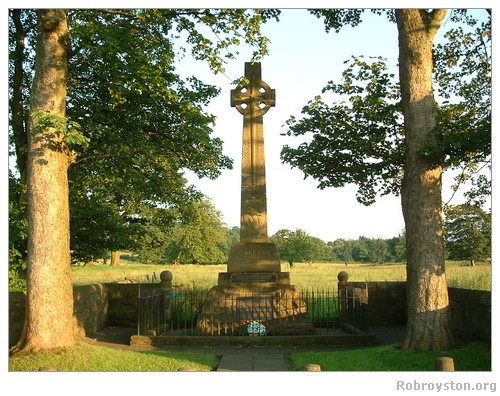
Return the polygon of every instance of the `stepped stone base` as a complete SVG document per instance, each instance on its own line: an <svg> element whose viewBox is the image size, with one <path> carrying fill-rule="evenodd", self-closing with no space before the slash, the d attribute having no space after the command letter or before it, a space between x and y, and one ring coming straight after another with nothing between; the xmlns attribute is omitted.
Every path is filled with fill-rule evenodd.
<svg viewBox="0 0 500 396"><path fill-rule="evenodd" d="M196 331L197 335L245 335L248 322L255 321L265 326L267 335L314 334L315 330L311 320L308 316L306 304L300 297L300 291L296 286L264 283L245 284L237 285L233 281L232 285L220 285L212 287L198 317Z"/></svg>

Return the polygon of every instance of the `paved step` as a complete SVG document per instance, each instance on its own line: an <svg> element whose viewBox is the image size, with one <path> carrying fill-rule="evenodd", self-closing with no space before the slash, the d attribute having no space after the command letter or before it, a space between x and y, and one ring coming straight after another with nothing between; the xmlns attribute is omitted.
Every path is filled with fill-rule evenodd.
<svg viewBox="0 0 500 396"><path fill-rule="evenodd" d="M258 353L227 353L222 356L217 371L225 372L232 371L287 371L287 369L284 354L280 353L264 353L260 352Z"/></svg>
<svg viewBox="0 0 500 396"><path fill-rule="evenodd" d="M253 371L287 371L284 355L282 354L260 354L258 355L254 355L253 364Z"/></svg>

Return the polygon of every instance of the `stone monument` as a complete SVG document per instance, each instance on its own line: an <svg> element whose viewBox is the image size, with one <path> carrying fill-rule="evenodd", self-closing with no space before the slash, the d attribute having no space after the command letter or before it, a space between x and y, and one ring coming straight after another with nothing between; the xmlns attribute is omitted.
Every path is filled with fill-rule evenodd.
<svg viewBox="0 0 500 396"><path fill-rule="evenodd" d="M287 278L288 273L281 274L281 265L278 251L274 243L268 242L265 156L263 116L270 108L275 106L275 90L270 88L261 78L261 63L245 63L245 77L247 84L239 86L231 91L231 106L236 108L243 116L242 162L241 183L240 242L233 246L229 255L228 270L227 274L220 274L219 284L228 284L232 282L261 281L288 283Z"/></svg>
<svg viewBox="0 0 500 396"><path fill-rule="evenodd" d="M211 289L197 321L197 326L200 334L233 334L242 332L242 324L249 322L264 323L273 334L283 334L286 326L289 330L291 322L300 322L301 331L305 326L312 329L312 324L307 319L305 304L301 300L299 290L290 284L289 272L281 272L281 264L278 250L275 244L268 241L265 159L263 116L270 108L275 106L275 90L261 79L261 63L249 62L245 64L245 82L231 91L231 106L236 108L243 116L240 235L240 241L233 246L229 255L227 272L219 274L218 285Z"/></svg>

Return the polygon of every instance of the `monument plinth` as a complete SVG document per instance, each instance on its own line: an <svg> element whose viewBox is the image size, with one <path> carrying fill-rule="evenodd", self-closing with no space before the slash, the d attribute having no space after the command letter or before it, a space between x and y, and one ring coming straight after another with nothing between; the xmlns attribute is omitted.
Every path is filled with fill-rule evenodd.
<svg viewBox="0 0 500 396"><path fill-rule="evenodd" d="M227 273L219 273L218 285L211 289L198 320L198 329L200 334L233 334L240 331L241 323L248 321L265 322L276 334L284 332L281 323L283 319L300 318L297 322L302 326L313 326L307 319L305 304L300 300L300 293L296 287L290 285L289 272L281 272L281 264L278 250L275 244L268 241L265 159L263 116L270 108L275 106L275 90L262 80L260 62L245 63L245 82L231 91L231 106L236 108L243 116L240 235L240 241L233 246L229 255Z"/></svg>

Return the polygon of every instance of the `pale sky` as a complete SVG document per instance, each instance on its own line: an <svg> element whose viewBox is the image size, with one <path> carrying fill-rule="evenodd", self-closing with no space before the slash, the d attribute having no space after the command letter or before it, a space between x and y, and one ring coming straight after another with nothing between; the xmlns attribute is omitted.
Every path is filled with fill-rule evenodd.
<svg viewBox="0 0 500 396"><path fill-rule="evenodd" d="M268 232L270 236L280 229L303 229L312 236L320 238L326 242L339 238L356 239L360 236L375 238L390 238L398 235L405 229L399 197L389 196L378 198L376 203L368 207L358 203L355 195L357 187L318 189L316 180L309 178L304 181L303 172L280 162L280 152L284 144L295 145L304 138L281 136L286 130L284 123L292 115L299 117L301 108L317 95L330 79L340 83L341 72L346 68L343 62L353 55L382 56L386 58L388 67L397 75L397 59L398 47L396 26L388 21L386 17L374 15L366 11L363 24L355 28L346 27L338 34L333 32L325 33L322 21L302 9L289 9L282 12L279 22L267 23L262 30L271 40L270 55L262 59L262 78L271 88L276 90L276 106L264 114L264 124L266 159L268 216ZM239 226L240 206L241 147L243 118L236 109L230 107L230 90L235 87L230 82L244 74L244 62L250 60L251 52L242 48L240 57L227 65L226 76L212 76L205 63L190 61L182 63L182 72L194 74L203 81L222 87L222 92L207 110L217 116L217 124L214 129L214 135L224 140L224 153L234 159L234 169L223 173L217 180L199 180L195 177L188 177L205 195L209 196L217 209L223 213L227 226ZM451 192L445 189L442 199L447 199Z"/></svg>

